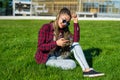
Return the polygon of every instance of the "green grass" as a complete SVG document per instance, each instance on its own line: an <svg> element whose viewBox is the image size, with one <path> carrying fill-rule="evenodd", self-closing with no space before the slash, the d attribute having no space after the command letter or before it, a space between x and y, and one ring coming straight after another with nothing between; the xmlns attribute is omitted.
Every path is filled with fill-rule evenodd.
<svg viewBox="0 0 120 80"><path fill-rule="evenodd" d="M104 77L90 78L84 78L82 77L82 73L81 66L80 68L77 62L77 67L73 70L65 70L65 71L58 68L48 67L47 68L44 64L40 65L36 64L34 57L37 48L37 44L38 32L40 28L44 23L48 23L50 21L40 20L0 20L0 80L120 80L120 75L119 77L120 71L120 56L119 58L120 52L120 21L78 21L81 26L81 36L80 43L84 51L87 60L90 66L94 67L97 71L100 71L105 73L106 74ZM71 22L70 30L73 32L73 27Z"/></svg>

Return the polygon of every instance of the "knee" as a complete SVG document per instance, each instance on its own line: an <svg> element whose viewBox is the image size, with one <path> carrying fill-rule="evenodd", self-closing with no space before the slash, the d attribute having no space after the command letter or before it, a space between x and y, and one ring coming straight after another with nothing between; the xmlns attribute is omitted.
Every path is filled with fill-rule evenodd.
<svg viewBox="0 0 120 80"><path fill-rule="evenodd" d="M72 46L81 45L77 42L73 42Z"/></svg>
<svg viewBox="0 0 120 80"><path fill-rule="evenodd" d="M75 46L79 46L81 45L77 42L75 42L72 44L72 48L74 48Z"/></svg>
<svg viewBox="0 0 120 80"><path fill-rule="evenodd" d="M73 42L73 44L79 44L79 42Z"/></svg>

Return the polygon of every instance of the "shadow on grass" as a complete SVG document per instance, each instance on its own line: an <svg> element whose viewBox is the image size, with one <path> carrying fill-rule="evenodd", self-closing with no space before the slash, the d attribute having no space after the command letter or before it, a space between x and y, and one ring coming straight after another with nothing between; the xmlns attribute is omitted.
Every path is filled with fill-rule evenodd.
<svg viewBox="0 0 120 80"><path fill-rule="evenodd" d="M89 48L91 49L83 50L84 54L89 66L92 67L93 67L93 57L99 56L99 54L103 51L101 49L97 48Z"/></svg>

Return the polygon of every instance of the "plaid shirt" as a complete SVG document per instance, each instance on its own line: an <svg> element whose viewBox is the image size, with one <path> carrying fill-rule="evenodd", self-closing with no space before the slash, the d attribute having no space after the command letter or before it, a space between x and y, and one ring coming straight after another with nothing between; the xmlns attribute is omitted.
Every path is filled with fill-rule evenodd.
<svg viewBox="0 0 120 80"><path fill-rule="evenodd" d="M49 54L50 50L56 47L57 46L56 41L53 40L54 34L53 35L54 31L52 24L53 23L48 23L50 24L44 24L40 30L39 32L38 39L38 46L37 51L35 55L36 62L39 64L43 63L47 63L46 62L48 59ZM80 30L78 23L74 23L74 29L73 42L78 42L80 37L80 32L79 34Z"/></svg>

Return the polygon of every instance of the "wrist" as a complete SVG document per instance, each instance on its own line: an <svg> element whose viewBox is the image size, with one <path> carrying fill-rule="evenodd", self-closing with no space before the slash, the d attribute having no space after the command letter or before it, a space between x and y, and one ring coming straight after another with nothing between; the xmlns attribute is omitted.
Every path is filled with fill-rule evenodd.
<svg viewBox="0 0 120 80"><path fill-rule="evenodd" d="M75 22L73 23L77 23L79 22Z"/></svg>
<svg viewBox="0 0 120 80"><path fill-rule="evenodd" d="M78 20L75 20L72 22L77 23L78 23Z"/></svg>

